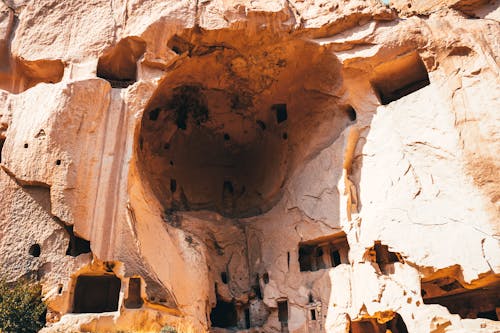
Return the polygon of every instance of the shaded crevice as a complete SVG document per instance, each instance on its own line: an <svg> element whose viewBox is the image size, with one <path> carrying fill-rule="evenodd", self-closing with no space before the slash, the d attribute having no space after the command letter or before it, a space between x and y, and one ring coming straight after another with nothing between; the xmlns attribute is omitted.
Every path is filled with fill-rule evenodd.
<svg viewBox="0 0 500 333"><path fill-rule="evenodd" d="M271 107L274 112L275 112L276 116L276 120L278 124L283 122L287 120L288 116L287 111L287 105L285 104L275 104Z"/></svg>
<svg viewBox="0 0 500 333"><path fill-rule="evenodd" d="M404 259L400 253L396 252L389 251L389 246L383 244L378 240L374 242L374 246L368 249L364 256L366 260L376 263L380 269L383 274L390 274L394 273L394 263L399 262L404 264Z"/></svg>
<svg viewBox="0 0 500 333"><path fill-rule="evenodd" d="M2 152L5 141L5 138L0 138L0 164L2 161Z"/></svg>
<svg viewBox="0 0 500 333"><path fill-rule="evenodd" d="M183 54L187 52L190 56L194 47L195 46L185 39L177 35L172 36L167 43L167 46L174 52L179 55Z"/></svg>
<svg viewBox="0 0 500 333"><path fill-rule="evenodd" d="M345 111L350 121L356 121L357 117L357 114L355 110L352 106L348 106Z"/></svg>
<svg viewBox="0 0 500 333"><path fill-rule="evenodd" d="M69 255L73 257L77 257L78 255L87 253L91 253L90 241L86 240L75 235L73 231L73 226L69 226L65 225L65 229L69 237L69 242L68 247L65 255Z"/></svg>

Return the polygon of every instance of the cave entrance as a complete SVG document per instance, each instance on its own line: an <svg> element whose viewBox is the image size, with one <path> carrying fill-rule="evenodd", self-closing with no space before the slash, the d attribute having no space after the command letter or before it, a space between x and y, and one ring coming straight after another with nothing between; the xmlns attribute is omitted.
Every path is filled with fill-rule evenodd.
<svg viewBox="0 0 500 333"><path fill-rule="evenodd" d="M168 45L172 50L172 54L183 55L182 65L168 70L144 110L136 151L142 176L166 211L212 211L231 218L242 218L259 215L271 209L281 198L289 176L302 162L322 149L352 123L352 118L334 95L322 93L319 82L326 80L334 86L341 69L338 59L332 54L326 53L315 43L283 36L269 36L268 44L239 47L229 46L243 41L221 34L217 47L209 47L212 39L191 31L173 36Z"/></svg>
<svg viewBox="0 0 500 333"><path fill-rule="evenodd" d="M213 327L226 328L237 327L238 323L238 316L236 307L234 302L226 302L218 298L216 305L212 310L210 314L210 319Z"/></svg>
<svg viewBox="0 0 500 333"><path fill-rule="evenodd" d="M102 275L98 276L84 275L80 275L77 279L74 292L73 313L97 313L117 311L118 309L119 295L121 284L121 280L114 275Z"/></svg>

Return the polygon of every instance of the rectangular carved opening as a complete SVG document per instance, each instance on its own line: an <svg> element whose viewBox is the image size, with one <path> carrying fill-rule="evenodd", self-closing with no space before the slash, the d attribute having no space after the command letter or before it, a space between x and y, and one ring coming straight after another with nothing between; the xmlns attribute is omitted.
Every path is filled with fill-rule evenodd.
<svg viewBox="0 0 500 333"><path fill-rule="evenodd" d="M116 311L118 310L119 295L121 284L121 280L113 275L90 276L82 275L77 278L74 294L73 307L73 313L98 313Z"/></svg>
<svg viewBox="0 0 500 333"><path fill-rule="evenodd" d="M274 104L272 107L272 108L276 113L276 115L277 123L281 123L287 120L287 105L285 104Z"/></svg>
<svg viewBox="0 0 500 333"><path fill-rule="evenodd" d="M142 307L143 303L143 300L141 296L141 279L139 278L131 278L129 279L128 288L128 296L124 303L125 307L131 309L136 309Z"/></svg>
<svg viewBox="0 0 500 333"><path fill-rule="evenodd" d="M428 74L424 64L417 52L413 52L399 57L393 60L382 64L374 68L371 82L379 97L382 104L386 105L412 93L430 84Z"/></svg>
<svg viewBox="0 0 500 333"><path fill-rule="evenodd" d="M244 312L245 320L245 329L249 329L251 326L250 310L249 308L245 308Z"/></svg>
<svg viewBox="0 0 500 333"><path fill-rule="evenodd" d="M278 311L278 318L281 323L288 323L288 300L286 299L281 299L277 301Z"/></svg>
<svg viewBox="0 0 500 333"><path fill-rule="evenodd" d="M316 320L316 309L310 309L310 319L314 321Z"/></svg>
<svg viewBox="0 0 500 333"><path fill-rule="evenodd" d="M300 271L314 271L334 267L344 263L348 263L348 255L349 247L345 233L340 233L304 242L299 243L299 261Z"/></svg>

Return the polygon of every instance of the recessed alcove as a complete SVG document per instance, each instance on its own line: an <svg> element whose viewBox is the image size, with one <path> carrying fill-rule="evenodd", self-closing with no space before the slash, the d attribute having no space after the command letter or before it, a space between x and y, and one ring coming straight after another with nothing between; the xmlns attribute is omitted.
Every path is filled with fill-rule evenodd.
<svg viewBox="0 0 500 333"><path fill-rule="evenodd" d="M284 298L281 298L277 300L278 315L278 319L281 324L282 330L288 327L289 315L289 310L288 299Z"/></svg>
<svg viewBox="0 0 500 333"><path fill-rule="evenodd" d="M349 247L345 233L340 233L324 237L299 243L299 263L300 271L315 271L328 268L335 267L339 265L348 263L348 257Z"/></svg>
<svg viewBox="0 0 500 333"><path fill-rule="evenodd" d="M146 43L138 37L129 37L124 39L123 39L114 46L107 50L99 59L97 67L97 76L106 80L110 83L113 88L125 88L136 81L137 69L137 62L146 50Z"/></svg>
<svg viewBox="0 0 500 333"><path fill-rule="evenodd" d="M41 248L39 244L34 244L30 246L29 251L28 251L31 256L35 257L39 257L41 253Z"/></svg>
<svg viewBox="0 0 500 333"><path fill-rule="evenodd" d="M385 105L397 100L414 92L430 84L429 78L426 67L417 52L413 52L401 56L378 66L373 70L373 74L371 80L372 85L377 93L382 104Z"/></svg>
<svg viewBox="0 0 500 333"><path fill-rule="evenodd" d="M73 313L96 313L109 312L118 310L119 295L121 284L121 280L115 276L110 274L108 275L82 275L77 277L73 299Z"/></svg>
<svg viewBox="0 0 500 333"><path fill-rule="evenodd" d="M129 279L128 286L128 295L126 299L124 300L124 304L126 308L133 309L141 308L144 302L141 296L141 279L137 277L132 277Z"/></svg>
<svg viewBox="0 0 500 333"><path fill-rule="evenodd" d="M340 75L340 64L335 56L322 50L321 46L301 40L277 40L251 48L213 47L196 40L203 37L176 35L170 39L169 45L176 53L189 54L182 64L165 75L144 110L136 151L143 179L149 185L159 202L167 209L173 211L214 211L224 216L240 218L260 215L274 206L280 198L291 174L306 160L317 154L337 137L352 121L352 116L332 93L324 93L314 85L327 84L334 87ZM200 49L206 49L211 51L198 55ZM227 45L221 40L217 45Z"/></svg>

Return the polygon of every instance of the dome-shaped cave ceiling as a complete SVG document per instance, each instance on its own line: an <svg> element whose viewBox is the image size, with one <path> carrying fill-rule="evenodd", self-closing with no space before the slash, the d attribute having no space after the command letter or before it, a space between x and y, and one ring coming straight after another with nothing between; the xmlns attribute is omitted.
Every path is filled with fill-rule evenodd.
<svg viewBox="0 0 500 333"><path fill-rule="evenodd" d="M138 155L143 175L166 211L210 210L227 217L247 217L261 214L273 207L280 198L291 174L302 164L334 140L350 122L348 105L341 105L337 96L342 93L342 82L339 63L335 56L317 44L298 39L269 36L258 41L245 40L245 35L213 34L209 36L190 32L170 38L168 45L179 57L178 63L162 79L144 111L138 147Z"/></svg>

